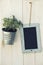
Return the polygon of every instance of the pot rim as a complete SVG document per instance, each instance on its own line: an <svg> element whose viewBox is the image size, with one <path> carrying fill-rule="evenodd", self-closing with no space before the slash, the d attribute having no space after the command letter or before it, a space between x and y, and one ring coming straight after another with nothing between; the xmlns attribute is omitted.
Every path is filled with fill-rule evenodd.
<svg viewBox="0 0 43 65"><path fill-rule="evenodd" d="M7 32L16 32L17 30L16 28L15 31L8 31L4 30L7 28L2 28L2 31Z"/></svg>

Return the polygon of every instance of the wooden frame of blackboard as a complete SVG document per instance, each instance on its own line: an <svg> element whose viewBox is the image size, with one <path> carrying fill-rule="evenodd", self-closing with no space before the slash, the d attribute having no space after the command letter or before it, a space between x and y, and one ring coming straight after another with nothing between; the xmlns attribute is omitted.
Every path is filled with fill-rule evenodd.
<svg viewBox="0 0 43 65"><path fill-rule="evenodd" d="M22 51L25 52L36 52L41 51L41 43L40 30L40 24L36 23L37 24L30 24L32 25L24 24L23 27L20 27L20 31L21 39ZM23 28L30 28L31 27L36 27L37 40L37 44L38 48L34 49L25 49L25 45L24 36Z"/></svg>

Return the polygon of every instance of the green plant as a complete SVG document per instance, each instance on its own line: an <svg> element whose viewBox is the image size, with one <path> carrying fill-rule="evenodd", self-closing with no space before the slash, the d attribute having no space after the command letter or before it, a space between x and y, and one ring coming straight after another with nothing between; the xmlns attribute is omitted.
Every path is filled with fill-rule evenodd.
<svg viewBox="0 0 43 65"><path fill-rule="evenodd" d="M5 29L9 31L9 30L13 30L13 31L21 26L23 26L23 25L20 20L19 22L15 17L14 14L11 19L11 17L9 18L3 18L4 24L3 22L3 27L4 25Z"/></svg>

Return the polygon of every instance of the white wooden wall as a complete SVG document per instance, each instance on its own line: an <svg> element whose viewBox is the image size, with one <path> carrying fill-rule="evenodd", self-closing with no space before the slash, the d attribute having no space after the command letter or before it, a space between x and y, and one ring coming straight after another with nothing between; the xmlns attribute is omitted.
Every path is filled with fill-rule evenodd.
<svg viewBox="0 0 43 65"><path fill-rule="evenodd" d="M38 53L39 52L35 53L27 53L23 54L22 52L21 41L19 29L17 32L16 37L14 44L15 45L10 46L8 45L2 46L2 39L3 37L2 32L1 28L2 30L2 18L5 17L9 17L11 15L15 15L17 19L19 19L24 23L26 24L27 22L29 25L29 16L30 10L30 6L29 2L31 1L27 0L22 0L24 1L20 0L0 0L0 65L43 65L43 1L41 0L31 0L33 4L32 5L32 16L31 23L40 23L40 28L41 38L42 52Z"/></svg>

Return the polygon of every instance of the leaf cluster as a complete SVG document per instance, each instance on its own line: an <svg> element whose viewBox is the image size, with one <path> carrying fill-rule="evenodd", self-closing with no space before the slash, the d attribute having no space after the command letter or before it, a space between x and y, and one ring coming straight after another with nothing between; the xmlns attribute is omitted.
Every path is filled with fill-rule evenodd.
<svg viewBox="0 0 43 65"><path fill-rule="evenodd" d="M20 27L21 26L23 26L22 22L17 20L17 18L13 15L11 19L11 17L9 18L3 18L4 23L3 24L4 27L9 30L12 29L14 30Z"/></svg>

